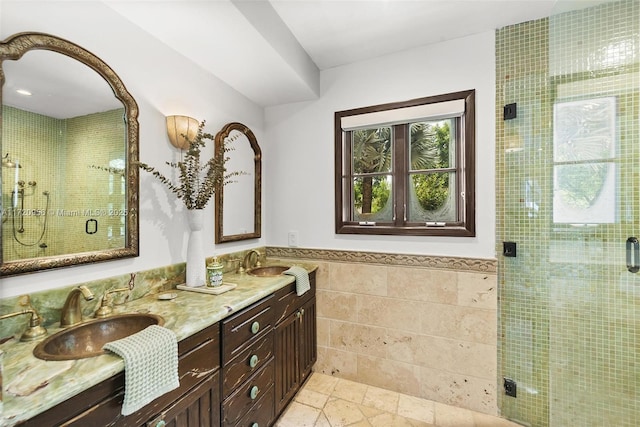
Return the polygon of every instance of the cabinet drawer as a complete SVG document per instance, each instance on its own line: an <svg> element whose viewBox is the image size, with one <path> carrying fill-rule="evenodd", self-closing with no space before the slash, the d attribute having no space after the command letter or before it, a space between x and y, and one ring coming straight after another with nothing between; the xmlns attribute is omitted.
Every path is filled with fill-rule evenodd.
<svg viewBox="0 0 640 427"><path fill-rule="evenodd" d="M222 409L223 425L228 426L234 426L259 400L266 392L273 388L274 370L274 366L273 361L271 361L251 377L229 397L222 403Z"/></svg>
<svg viewBox="0 0 640 427"><path fill-rule="evenodd" d="M268 427L273 420L274 416L274 389L272 386L262 397L247 413L234 427Z"/></svg>
<svg viewBox="0 0 640 427"><path fill-rule="evenodd" d="M235 357L235 355L242 351L249 341L260 335L266 330L273 326L273 311L271 306L272 294L270 296L243 310L234 316L223 321L223 335L222 362L224 366Z"/></svg>
<svg viewBox="0 0 640 427"><path fill-rule="evenodd" d="M223 398L228 396L237 387L255 372L271 361L273 354L273 329L269 326L269 330L258 340L251 343L252 344L240 353L223 368Z"/></svg>

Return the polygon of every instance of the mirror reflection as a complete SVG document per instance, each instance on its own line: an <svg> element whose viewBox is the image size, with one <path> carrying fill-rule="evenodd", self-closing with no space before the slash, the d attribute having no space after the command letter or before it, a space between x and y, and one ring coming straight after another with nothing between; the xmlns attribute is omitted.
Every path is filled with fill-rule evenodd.
<svg viewBox="0 0 640 427"><path fill-rule="evenodd" d="M228 157L226 165L227 170L242 171L242 174L234 178L233 182L216 190L216 243L242 240L261 237L261 151L256 138L252 131L243 124L235 122L226 125L216 136L216 149L223 143L228 147L232 147L231 151L227 151Z"/></svg>
<svg viewBox="0 0 640 427"><path fill-rule="evenodd" d="M0 66L4 79L2 89L2 240L2 262L0 274L7 275L137 255L137 169L128 167L134 156L137 160L137 106L113 71L95 56L79 47L56 37L39 34L21 34L0 45Z"/></svg>

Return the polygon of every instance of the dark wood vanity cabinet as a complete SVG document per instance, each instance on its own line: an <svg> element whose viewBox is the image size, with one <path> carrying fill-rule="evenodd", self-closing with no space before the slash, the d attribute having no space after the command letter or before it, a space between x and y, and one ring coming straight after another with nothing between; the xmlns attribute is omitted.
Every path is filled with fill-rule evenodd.
<svg viewBox="0 0 640 427"><path fill-rule="evenodd" d="M198 427L220 426L229 427L270 427L289 403L309 375L317 358L315 276L314 271L310 276L311 290L297 297L294 283L215 324L179 342L179 388L161 396L135 413L125 417L120 413L124 396L124 371L21 424L25 426L133 426L158 427L165 426Z"/></svg>
<svg viewBox="0 0 640 427"><path fill-rule="evenodd" d="M41 427L48 426L147 426L151 427L174 424L187 427L219 426L220 379L220 324L215 324L181 341L178 346L180 387L161 396L131 415L121 416L121 409L124 396L124 371L86 390L74 397L28 420L20 425Z"/></svg>
<svg viewBox="0 0 640 427"><path fill-rule="evenodd" d="M315 272L310 274L311 290L297 297L295 283L286 286L275 293L240 312L227 320L223 320L222 379L222 427L264 427L272 425L300 388L309 375L317 357L316 323ZM256 321L260 327L256 333L251 333Z"/></svg>
<svg viewBox="0 0 640 427"><path fill-rule="evenodd" d="M246 426L268 426L274 420L274 410L273 389L274 385L273 342L274 313L273 306L273 294L222 321L222 398L221 409L222 427Z"/></svg>
<svg viewBox="0 0 640 427"><path fill-rule="evenodd" d="M311 290L300 296L296 295L295 284L284 288L276 293L276 312L277 318L274 332L275 348L275 408L276 416L280 415L295 395L310 374L314 363L317 359L317 336L315 282L315 272L310 274Z"/></svg>

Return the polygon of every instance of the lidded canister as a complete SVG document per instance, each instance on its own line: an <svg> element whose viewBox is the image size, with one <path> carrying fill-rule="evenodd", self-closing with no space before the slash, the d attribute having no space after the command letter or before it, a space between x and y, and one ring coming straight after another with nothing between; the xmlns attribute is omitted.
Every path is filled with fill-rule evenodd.
<svg viewBox="0 0 640 427"><path fill-rule="evenodd" d="M207 267L207 287L217 287L222 285L223 281L223 264L219 262L219 261L216 255L213 260Z"/></svg>

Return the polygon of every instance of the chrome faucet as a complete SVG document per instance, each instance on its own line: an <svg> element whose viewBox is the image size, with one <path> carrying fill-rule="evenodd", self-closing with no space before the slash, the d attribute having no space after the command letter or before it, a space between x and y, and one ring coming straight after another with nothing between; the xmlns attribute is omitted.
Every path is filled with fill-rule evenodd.
<svg viewBox="0 0 640 427"><path fill-rule="evenodd" d="M250 269L254 266L258 267L259 266L261 265L260 260L260 254L257 250L253 249L252 249L244 256L243 260L239 269L239 272L242 273L249 270ZM255 264L252 264L251 259L252 261L252 255L255 254L256 256L256 260Z"/></svg>
<svg viewBox="0 0 640 427"><path fill-rule="evenodd" d="M31 314L29 326L27 330L21 335L20 341L31 341L36 339L46 334L46 330L41 324L41 320L39 315L33 307L16 312L7 314L0 316L0 320L5 319L23 314Z"/></svg>
<svg viewBox="0 0 640 427"><path fill-rule="evenodd" d="M79 297L81 294L87 302L94 299L94 294L84 285L72 289L68 295L66 300L62 309L60 324L61 327L70 326L74 325L82 321L82 315Z"/></svg>

